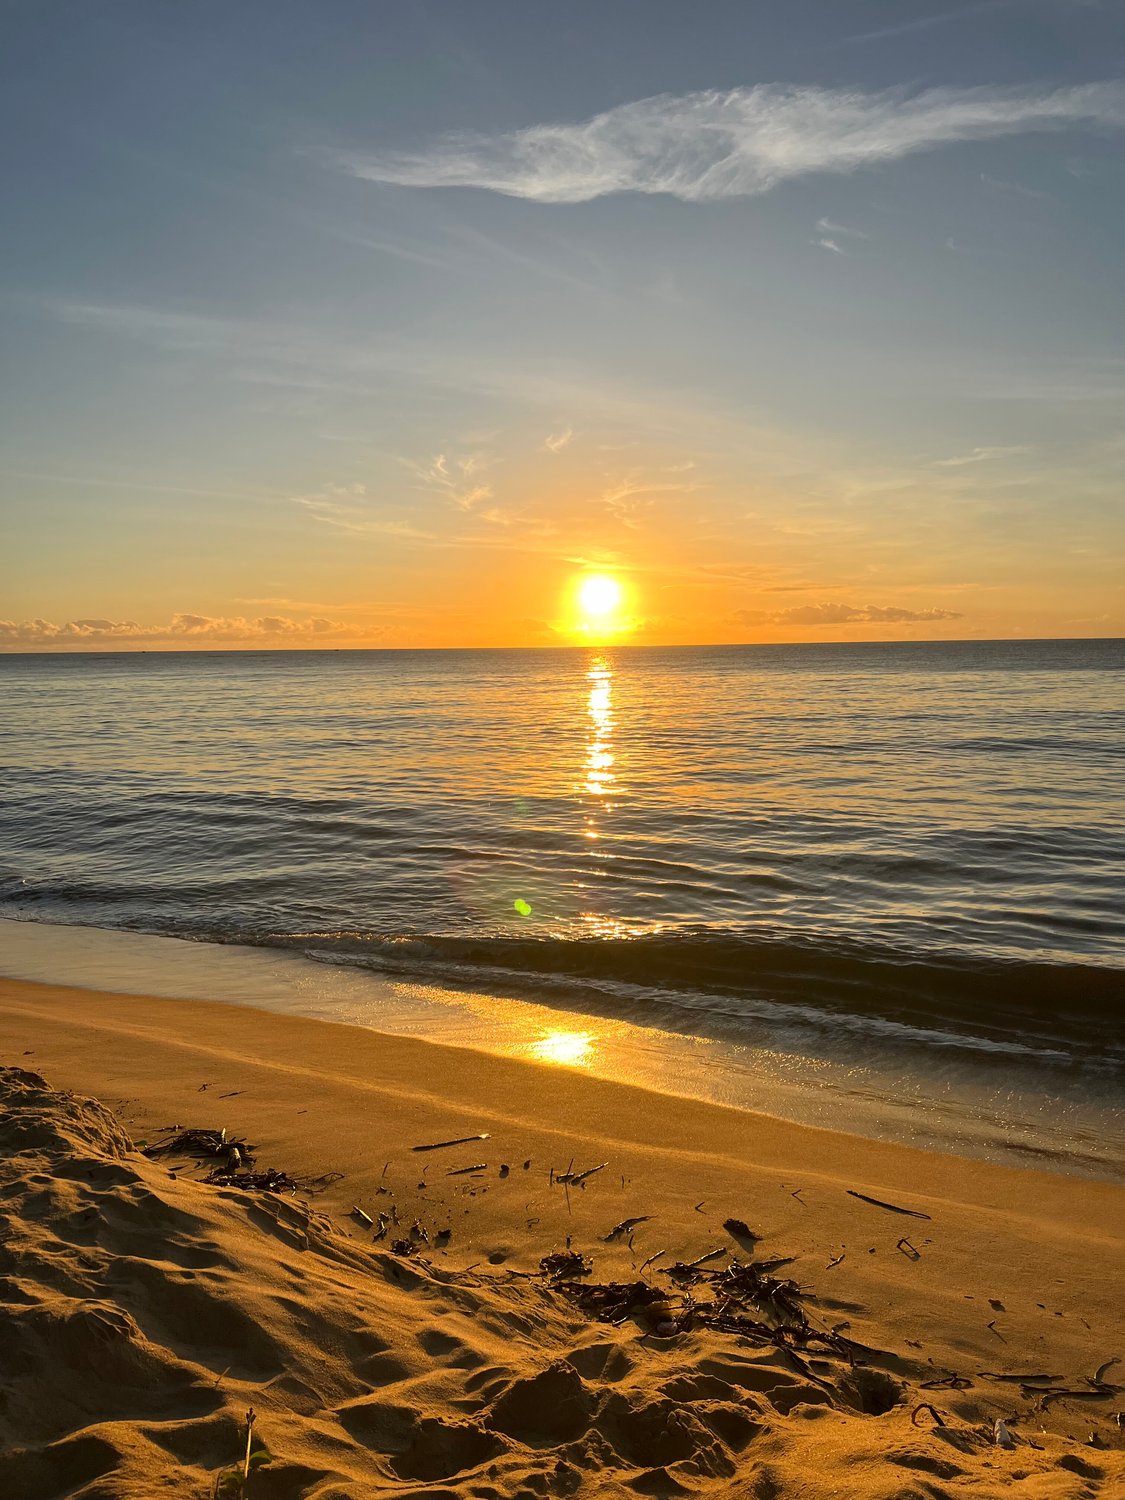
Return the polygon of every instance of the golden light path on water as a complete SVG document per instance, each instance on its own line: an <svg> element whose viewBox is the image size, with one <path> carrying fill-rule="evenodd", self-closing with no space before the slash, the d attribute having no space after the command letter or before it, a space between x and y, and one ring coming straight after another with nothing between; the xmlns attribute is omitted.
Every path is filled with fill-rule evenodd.
<svg viewBox="0 0 1125 1500"><path fill-rule="evenodd" d="M590 723L590 736L586 748L584 790L590 795L601 798L606 797L612 789L616 779L612 769L615 762L612 746L612 737L615 722L612 701L612 672L608 660L599 657L592 660L588 673L589 688L587 706ZM597 837L597 831L588 831L595 825L592 817L587 820L587 837Z"/></svg>

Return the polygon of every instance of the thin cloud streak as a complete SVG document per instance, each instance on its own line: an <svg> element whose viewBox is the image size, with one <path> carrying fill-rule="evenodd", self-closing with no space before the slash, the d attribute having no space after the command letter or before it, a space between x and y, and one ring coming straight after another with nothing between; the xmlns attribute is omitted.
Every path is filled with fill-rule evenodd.
<svg viewBox="0 0 1125 1500"><path fill-rule="evenodd" d="M900 89L872 92L775 84L647 98L617 107L578 124L536 125L502 135L448 135L421 152L337 153L333 159L337 168L369 181L411 187L471 187L544 203L575 203L623 192L671 195L688 202L704 202L762 194L783 181L815 173L841 173L962 142L1084 126L1125 127L1125 85L1113 81L1045 90L991 87L933 88L912 94Z"/></svg>
<svg viewBox="0 0 1125 1500"><path fill-rule="evenodd" d="M982 0L982 3L960 7L955 10L894 24L845 38L847 44L856 44L895 37L961 20L968 20L991 11L1010 8L1021 0Z"/></svg>

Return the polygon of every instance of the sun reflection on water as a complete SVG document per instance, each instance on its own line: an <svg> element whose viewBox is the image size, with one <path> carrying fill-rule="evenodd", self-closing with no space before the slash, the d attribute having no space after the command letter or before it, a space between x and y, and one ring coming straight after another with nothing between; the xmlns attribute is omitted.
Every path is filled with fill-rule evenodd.
<svg viewBox="0 0 1125 1500"><path fill-rule="evenodd" d="M596 1034L591 1032L576 1032L556 1030L547 1032L532 1042L529 1049L531 1057L539 1061L565 1066L589 1067L593 1061L593 1046L597 1039Z"/></svg>
<svg viewBox="0 0 1125 1500"><path fill-rule="evenodd" d="M585 773L585 790L591 795L604 798L611 792L616 779L612 769L615 759L612 749L612 736L615 723L612 704L612 673L609 662L604 658L595 658L591 663L588 674L590 684L587 706L591 727L584 765Z"/></svg>

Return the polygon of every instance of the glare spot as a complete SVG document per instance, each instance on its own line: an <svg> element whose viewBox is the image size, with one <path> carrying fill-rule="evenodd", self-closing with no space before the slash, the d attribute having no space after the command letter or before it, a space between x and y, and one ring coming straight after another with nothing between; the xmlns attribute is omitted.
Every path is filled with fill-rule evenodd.
<svg viewBox="0 0 1125 1500"><path fill-rule="evenodd" d="M519 898L514 901L514 908L519 915L526 917L531 915L533 909L531 904L522 898Z"/></svg>
<svg viewBox="0 0 1125 1500"><path fill-rule="evenodd" d="M588 1066L592 1060L591 1051L596 1038L595 1034L587 1032L552 1031L545 1034L531 1045L531 1055L540 1061L567 1066Z"/></svg>

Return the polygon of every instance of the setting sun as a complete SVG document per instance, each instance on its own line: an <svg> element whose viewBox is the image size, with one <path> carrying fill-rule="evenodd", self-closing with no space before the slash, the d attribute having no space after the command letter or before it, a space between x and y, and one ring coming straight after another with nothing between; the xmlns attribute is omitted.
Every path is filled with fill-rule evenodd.
<svg viewBox="0 0 1125 1500"><path fill-rule="evenodd" d="M588 618L603 621L618 609L622 600L622 589L617 579L604 575L591 575L582 580L578 592L578 601L583 614Z"/></svg>

